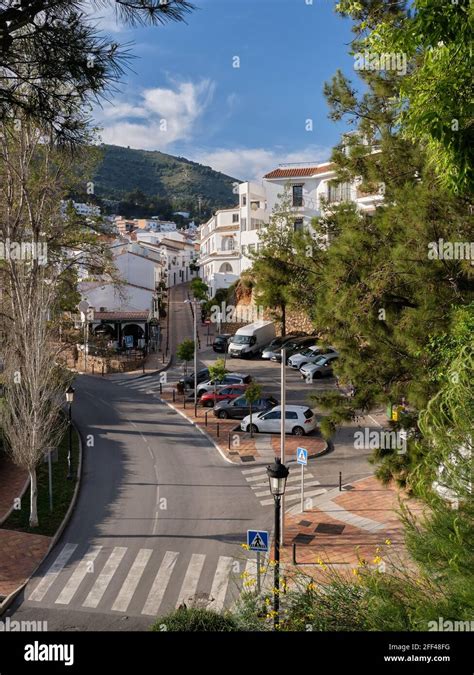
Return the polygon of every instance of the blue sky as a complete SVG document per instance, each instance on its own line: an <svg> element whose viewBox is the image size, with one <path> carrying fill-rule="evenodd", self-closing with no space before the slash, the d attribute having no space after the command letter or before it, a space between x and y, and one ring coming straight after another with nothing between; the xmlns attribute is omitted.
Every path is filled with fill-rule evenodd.
<svg viewBox="0 0 474 675"><path fill-rule="evenodd" d="M132 50L136 57L111 102L95 112L96 121L103 127L102 138L105 142L151 150L157 149L204 163L240 179L258 178L282 162L325 161L345 126L328 120L328 109L322 92L324 83L340 68L350 76L354 76L353 59L347 52L351 37L350 24L334 12L334 2L325 0L280 0L194 0L199 9L189 15L186 24L168 24L162 27L117 28L112 12L100 12L102 29L112 32L119 43L134 41ZM307 119L312 119L313 130L308 132L305 127Z"/></svg>

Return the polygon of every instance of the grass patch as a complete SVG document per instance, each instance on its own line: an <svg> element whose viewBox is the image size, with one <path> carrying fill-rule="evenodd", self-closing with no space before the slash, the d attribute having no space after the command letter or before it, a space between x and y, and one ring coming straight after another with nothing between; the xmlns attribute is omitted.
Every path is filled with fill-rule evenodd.
<svg viewBox="0 0 474 675"><path fill-rule="evenodd" d="M53 513L50 512L49 503L48 470L48 463L41 462L37 468L38 490L38 510L39 526L35 528L29 528L30 493L28 488L22 500L20 510L14 510L3 524L2 528L49 536L53 536L59 527L70 505L76 484L76 480L67 480L67 458L69 438L69 433L67 429L58 449L58 461L52 464L53 506ZM76 475L79 457L79 442L77 434L73 427L72 438L72 464L74 476Z"/></svg>

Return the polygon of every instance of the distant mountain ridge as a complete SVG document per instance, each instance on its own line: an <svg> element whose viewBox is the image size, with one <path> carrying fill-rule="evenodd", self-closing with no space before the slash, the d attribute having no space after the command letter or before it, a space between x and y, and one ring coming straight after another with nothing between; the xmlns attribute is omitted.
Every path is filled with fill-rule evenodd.
<svg viewBox="0 0 474 675"><path fill-rule="evenodd" d="M197 205L200 199L202 207L205 212L234 205L237 201L237 197L233 192L235 184L241 181L182 157L177 157L157 151L138 150L114 145L103 145L104 155L96 170L94 178L95 193L99 198L121 201L129 193L138 190L148 196L158 196L193 212L197 212Z"/></svg>

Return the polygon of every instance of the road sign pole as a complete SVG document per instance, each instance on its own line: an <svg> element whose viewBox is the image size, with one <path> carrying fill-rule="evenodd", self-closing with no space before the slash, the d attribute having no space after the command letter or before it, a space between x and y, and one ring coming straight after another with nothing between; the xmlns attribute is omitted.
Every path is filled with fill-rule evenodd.
<svg viewBox="0 0 474 675"><path fill-rule="evenodd" d="M257 567L257 591L259 595L261 592L261 582L260 563L260 552L257 551L257 563L256 561Z"/></svg>
<svg viewBox="0 0 474 675"><path fill-rule="evenodd" d="M301 464L301 511L303 514L304 510L304 464Z"/></svg>
<svg viewBox="0 0 474 675"><path fill-rule="evenodd" d="M48 456L48 469L49 491L49 500L50 512L54 511L53 510L53 494L52 489L53 491L52 484L52 464L51 451L49 451Z"/></svg>

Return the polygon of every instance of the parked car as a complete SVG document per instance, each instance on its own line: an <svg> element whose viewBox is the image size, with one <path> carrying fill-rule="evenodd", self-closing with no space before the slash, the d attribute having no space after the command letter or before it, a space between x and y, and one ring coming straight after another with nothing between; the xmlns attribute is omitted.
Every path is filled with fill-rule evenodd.
<svg viewBox="0 0 474 675"><path fill-rule="evenodd" d="M275 337L275 328L272 322L258 321L238 329L236 333L229 341L228 352L231 357L249 357L260 353L263 347Z"/></svg>
<svg viewBox="0 0 474 675"><path fill-rule="evenodd" d="M262 351L262 359L271 359L274 354L283 346L283 344L288 342L295 338L302 337L306 335L303 331L289 333L285 336L281 336L273 339Z"/></svg>
<svg viewBox="0 0 474 675"><path fill-rule="evenodd" d="M178 381L178 385L182 385L186 388L194 388L194 371L192 373L183 378ZM209 372L208 368L203 368L197 372L197 383L198 385L203 382L209 380Z"/></svg>
<svg viewBox="0 0 474 675"><path fill-rule="evenodd" d="M228 348L228 344L229 340L233 337L233 334L228 334L224 334L216 335L214 339L212 347L214 352L219 352L226 353Z"/></svg>
<svg viewBox="0 0 474 675"><path fill-rule="evenodd" d="M230 401L242 396L248 385L246 384L241 384L237 385L233 385L227 386L215 392L213 391L203 393L200 399L201 404L206 407L213 407L217 402L226 401Z"/></svg>
<svg viewBox="0 0 474 675"><path fill-rule="evenodd" d="M286 355L287 363L289 358L294 354L310 346L315 344L315 336L307 336L305 337L296 338L288 342L283 345L286 351ZM281 362L281 348L275 352L275 353L271 358L272 361Z"/></svg>
<svg viewBox="0 0 474 675"><path fill-rule="evenodd" d="M324 356L320 356L318 360L313 364L308 363L301 368L300 371L302 378L309 382L322 377L332 375L333 371L332 369L334 362L338 357L338 354L331 354Z"/></svg>
<svg viewBox="0 0 474 675"><path fill-rule="evenodd" d="M298 352L297 352L288 358L288 365L292 368L299 369L308 363L315 363L321 355L332 354L336 354L337 352L334 348L330 347L326 348L317 345L313 345Z"/></svg>
<svg viewBox="0 0 474 675"><path fill-rule="evenodd" d="M207 392L213 392L215 388L218 391L230 385L249 384L252 380L251 375L240 373L229 373L224 376L223 381L216 381L216 384L212 379L198 385L197 392L198 398Z"/></svg>
<svg viewBox="0 0 474 675"><path fill-rule="evenodd" d="M233 400L222 401L216 404L213 411L215 416L221 419L242 419L250 414L250 405L244 396L241 396ZM252 414L267 411L278 405L278 401L272 396L265 396L252 403Z"/></svg>
<svg viewBox="0 0 474 675"><path fill-rule="evenodd" d="M285 412L285 433L290 433L295 435L302 436L312 431L317 428L316 418L313 411L307 406L287 405ZM276 406L273 410L252 415L252 422L253 432L280 432L281 418L281 406ZM251 432L250 414L241 421L241 430Z"/></svg>

